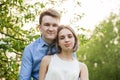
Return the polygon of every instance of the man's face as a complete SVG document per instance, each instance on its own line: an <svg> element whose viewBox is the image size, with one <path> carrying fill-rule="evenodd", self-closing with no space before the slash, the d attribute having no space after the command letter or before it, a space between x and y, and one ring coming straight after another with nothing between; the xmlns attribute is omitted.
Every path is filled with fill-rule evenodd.
<svg viewBox="0 0 120 80"><path fill-rule="evenodd" d="M39 28L42 34L42 38L47 42L49 43L54 42L52 41L56 38L57 34L57 30L60 20L57 18L55 18L47 15L42 18L42 22Z"/></svg>

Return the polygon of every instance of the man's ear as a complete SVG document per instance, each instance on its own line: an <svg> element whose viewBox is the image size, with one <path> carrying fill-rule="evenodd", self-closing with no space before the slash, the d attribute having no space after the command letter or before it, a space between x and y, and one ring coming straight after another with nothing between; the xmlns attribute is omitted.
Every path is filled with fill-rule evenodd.
<svg viewBox="0 0 120 80"><path fill-rule="evenodd" d="M41 30L41 25L39 25L38 28L41 33L42 28Z"/></svg>

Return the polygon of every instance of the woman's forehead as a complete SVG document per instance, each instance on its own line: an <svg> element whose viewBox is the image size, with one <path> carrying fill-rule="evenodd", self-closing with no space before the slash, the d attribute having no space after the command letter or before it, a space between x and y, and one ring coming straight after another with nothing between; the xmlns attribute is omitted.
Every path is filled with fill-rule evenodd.
<svg viewBox="0 0 120 80"><path fill-rule="evenodd" d="M60 31L58 35L61 35L72 34L72 33L69 29L65 28L61 30Z"/></svg>

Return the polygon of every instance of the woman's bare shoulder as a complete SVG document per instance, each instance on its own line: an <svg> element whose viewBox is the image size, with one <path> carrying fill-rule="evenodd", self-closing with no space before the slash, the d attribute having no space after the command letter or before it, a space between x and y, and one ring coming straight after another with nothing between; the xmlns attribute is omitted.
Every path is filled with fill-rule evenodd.
<svg viewBox="0 0 120 80"><path fill-rule="evenodd" d="M87 65L85 63L81 63L80 61L80 77L81 75L80 79L83 80L89 80L89 75Z"/></svg>
<svg viewBox="0 0 120 80"><path fill-rule="evenodd" d="M80 63L81 70L82 69L84 69L82 70L87 69L87 65L85 63L81 62Z"/></svg>
<svg viewBox="0 0 120 80"><path fill-rule="evenodd" d="M47 55L42 58L42 62L50 62L53 55Z"/></svg>

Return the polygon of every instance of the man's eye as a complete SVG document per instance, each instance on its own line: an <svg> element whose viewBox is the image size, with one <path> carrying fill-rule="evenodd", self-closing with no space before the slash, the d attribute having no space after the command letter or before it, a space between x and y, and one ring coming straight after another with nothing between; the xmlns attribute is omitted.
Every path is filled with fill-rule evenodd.
<svg viewBox="0 0 120 80"><path fill-rule="evenodd" d="M44 26L48 26L51 25L47 23L45 24L44 25Z"/></svg>
<svg viewBox="0 0 120 80"><path fill-rule="evenodd" d="M55 24L54 23L53 27L57 27L59 25Z"/></svg>

